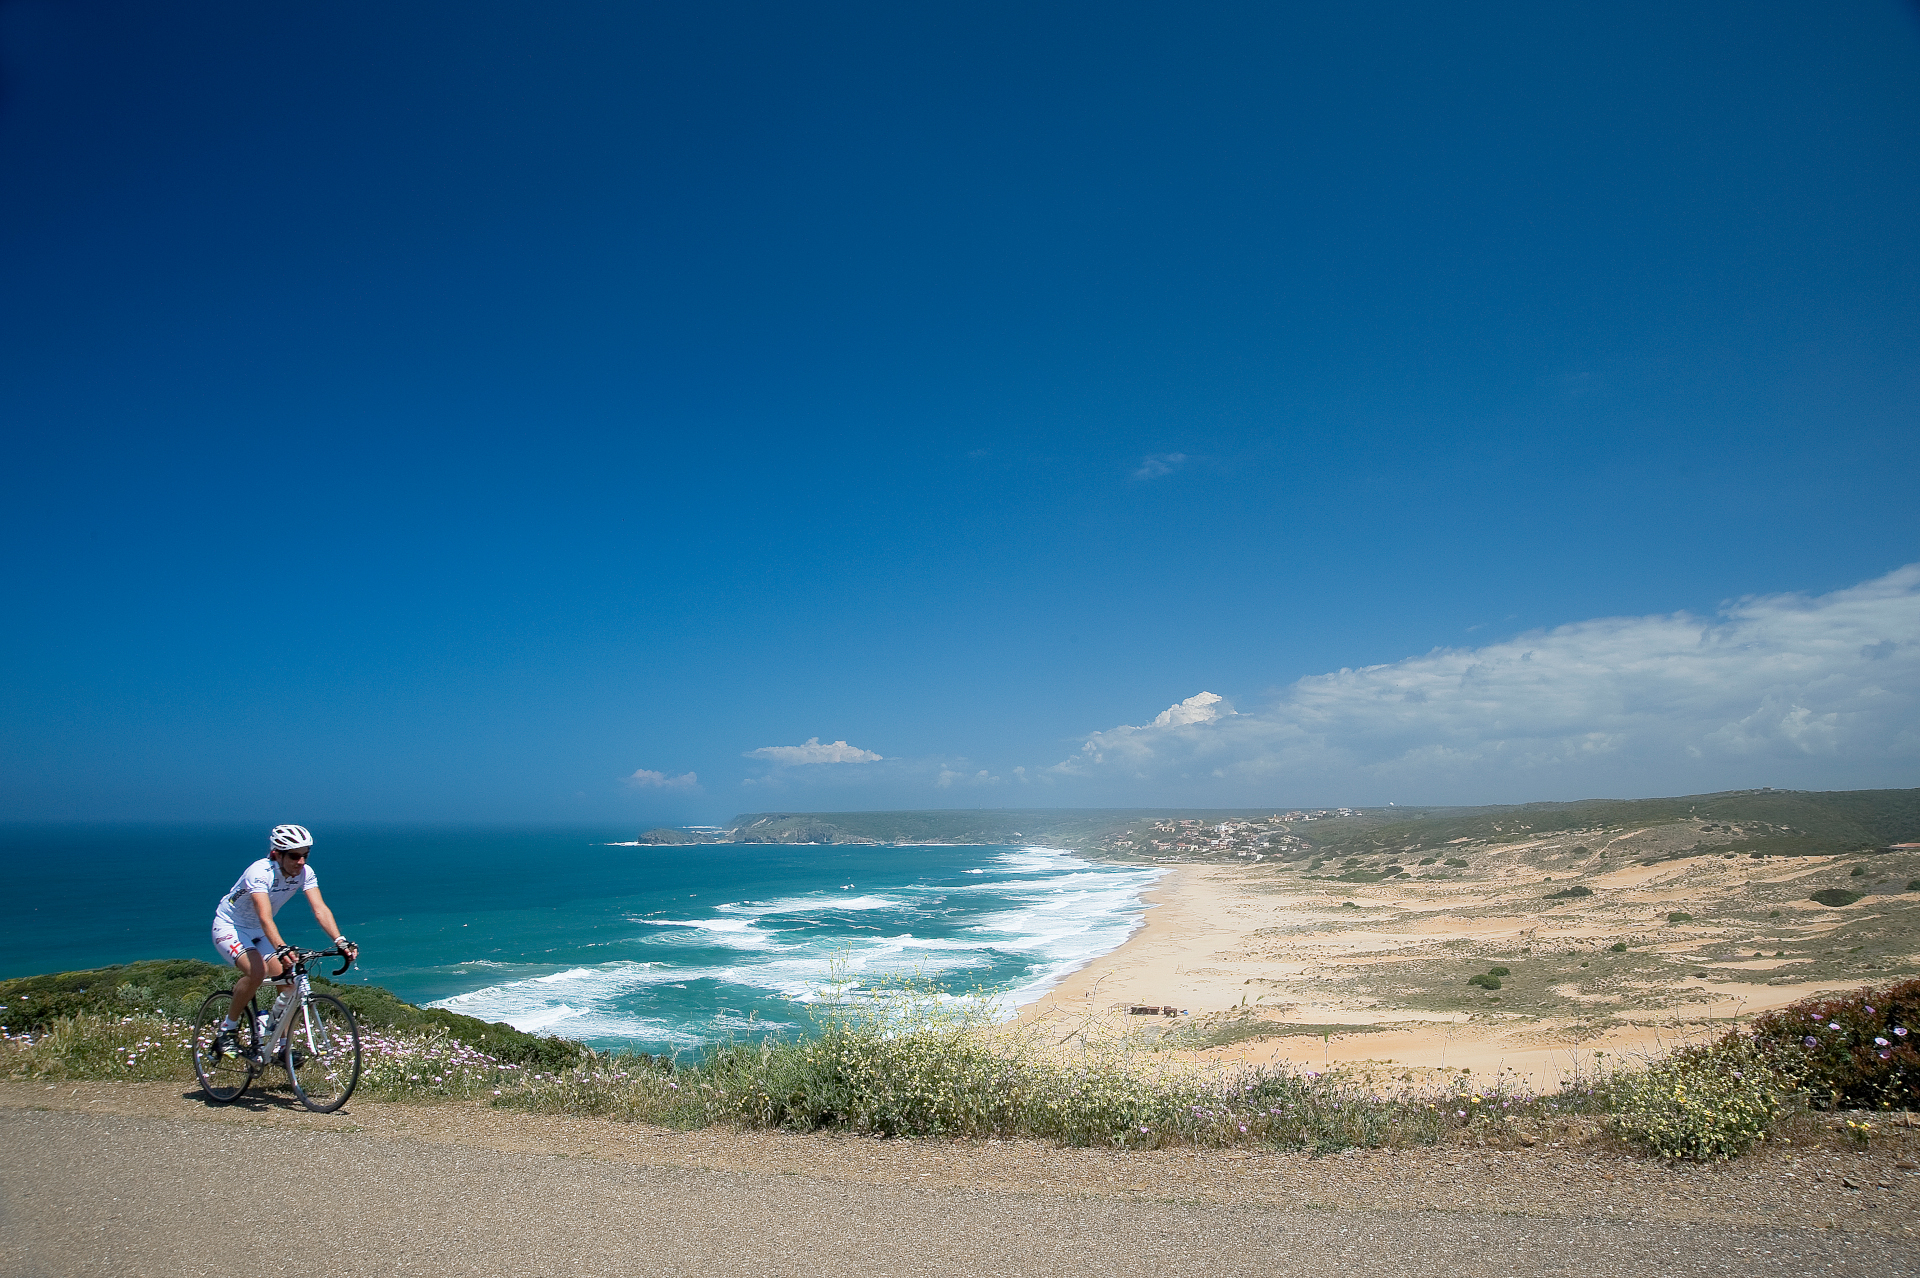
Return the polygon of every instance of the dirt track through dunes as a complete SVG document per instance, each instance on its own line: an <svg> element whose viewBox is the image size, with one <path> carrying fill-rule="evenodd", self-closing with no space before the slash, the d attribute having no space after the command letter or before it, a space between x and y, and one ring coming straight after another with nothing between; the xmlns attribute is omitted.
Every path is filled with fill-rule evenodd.
<svg viewBox="0 0 1920 1278"><path fill-rule="evenodd" d="M224 1275L261 1268L337 1274L728 1275L1322 1275L1463 1275L1913 1274L1920 1251L1920 1173L1907 1170L1920 1135L1904 1132L1871 1155L1805 1151L1716 1166L1672 1168L1588 1149L1398 1151L1323 1158L1230 1151L1109 1152L1011 1143L952 1144L708 1131L681 1133L597 1120L535 1117L464 1106L351 1105L342 1116L314 1117L271 1097L251 1106L209 1110L176 1084L60 1085L0 1082L0 1274L13 1278L65 1275ZM279 1217L261 1204L231 1223L225 1188L237 1168L286 1169L297 1213Z"/></svg>

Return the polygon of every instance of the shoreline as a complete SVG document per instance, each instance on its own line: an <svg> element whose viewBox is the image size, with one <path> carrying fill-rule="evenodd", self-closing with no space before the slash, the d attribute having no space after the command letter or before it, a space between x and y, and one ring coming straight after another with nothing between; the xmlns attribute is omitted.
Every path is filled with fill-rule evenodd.
<svg viewBox="0 0 1920 1278"><path fill-rule="evenodd" d="M1020 1006L1010 1024L1158 1038L1186 1029L1225 1041L1198 1050L1167 1042L1180 1055L1202 1060L1319 1069L1342 1067L1423 1082L1443 1072L1501 1073L1537 1088L1553 1088L1618 1058L1642 1057L1717 1036L1738 1020L1814 996L1903 978L1898 972L1858 979L1766 984L1764 972L1715 971L1712 983L1598 996L1567 992L1549 1014L1526 1014L1496 1000L1466 1007L1457 984L1436 993L1408 976L1421 963L1473 968L1467 958L1521 952L1512 965L1544 966L1547 949L1569 948L1563 967L1619 930L1612 919L1568 911L1547 914L1494 899L1516 886L1433 889L1424 884L1300 882L1239 865L1179 864L1143 892L1144 920L1121 945L1068 974L1038 999ZM1692 968L1697 936L1638 942L1633 959ZM1182 1008L1179 1017L1127 1015L1132 1005ZM1623 886L1646 887L1647 871L1634 869Z"/></svg>

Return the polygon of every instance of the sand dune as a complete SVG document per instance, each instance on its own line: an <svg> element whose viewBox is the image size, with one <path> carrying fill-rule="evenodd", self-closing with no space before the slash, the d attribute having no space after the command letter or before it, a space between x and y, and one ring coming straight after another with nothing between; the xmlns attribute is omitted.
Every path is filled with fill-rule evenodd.
<svg viewBox="0 0 1920 1278"><path fill-rule="evenodd" d="M1574 880L1527 863L1535 844L1515 844L1478 859L1472 876L1351 885L1257 866L1183 864L1150 891L1146 922L1125 945L1075 973L1021 1014L1021 1021L1072 1032L1134 1034L1207 1057L1371 1068L1400 1076L1446 1070L1511 1070L1546 1086L1607 1056L1627 1057L1716 1036L1737 1020L1823 993L1920 973L1920 894L1883 896L1837 911L1805 900L1808 882L1833 874L1828 856L1764 863L1708 858L1606 869L1577 878L1592 894L1564 902L1550 896ZM1186 1013L1177 1018L1127 1016L1130 1005L1173 1005ZM1498 992L1467 985L1468 976L1508 968ZM1693 920L1669 923L1673 912L1692 913Z"/></svg>

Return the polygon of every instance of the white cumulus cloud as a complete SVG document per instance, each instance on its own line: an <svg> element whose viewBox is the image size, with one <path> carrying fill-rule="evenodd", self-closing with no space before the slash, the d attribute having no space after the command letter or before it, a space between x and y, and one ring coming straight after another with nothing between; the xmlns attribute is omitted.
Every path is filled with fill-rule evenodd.
<svg viewBox="0 0 1920 1278"><path fill-rule="evenodd" d="M692 772L671 776L659 771L639 769L626 779L626 785L640 789L660 789L693 791L699 789L697 773Z"/></svg>
<svg viewBox="0 0 1920 1278"><path fill-rule="evenodd" d="M1144 724L1091 733L1077 754L1047 771L1054 778L1148 788L1168 797L1426 802L1472 802L1603 794L1670 793L1768 784L1811 789L1914 785L1920 766L1920 563L1821 597L1787 594L1743 597L1708 619L1683 613L1579 622L1478 648L1439 650L1397 662L1299 679L1262 707L1241 714L1210 692L1189 698Z"/></svg>
<svg viewBox="0 0 1920 1278"><path fill-rule="evenodd" d="M802 745L762 747L745 752L743 757L766 760L778 767L784 767L813 764L864 763L881 761L883 757L877 753L853 746L842 740L824 744L815 736Z"/></svg>
<svg viewBox="0 0 1920 1278"><path fill-rule="evenodd" d="M1180 702L1157 715L1151 723L1156 727L1183 726L1188 724L1213 722L1224 716L1235 713L1230 705L1224 698L1210 692L1204 691ZM1125 731L1137 731L1128 727Z"/></svg>

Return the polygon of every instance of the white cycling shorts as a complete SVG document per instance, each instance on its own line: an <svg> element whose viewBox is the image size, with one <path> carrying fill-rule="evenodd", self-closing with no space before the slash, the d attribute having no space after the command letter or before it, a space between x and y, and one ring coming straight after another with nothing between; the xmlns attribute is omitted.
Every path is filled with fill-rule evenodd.
<svg viewBox="0 0 1920 1278"><path fill-rule="evenodd" d="M274 946L262 935L244 935L229 921L216 916L212 925L212 940L223 961L232 964L239 964L243 953L250 949L267 959L274 957Z"/></svg>

